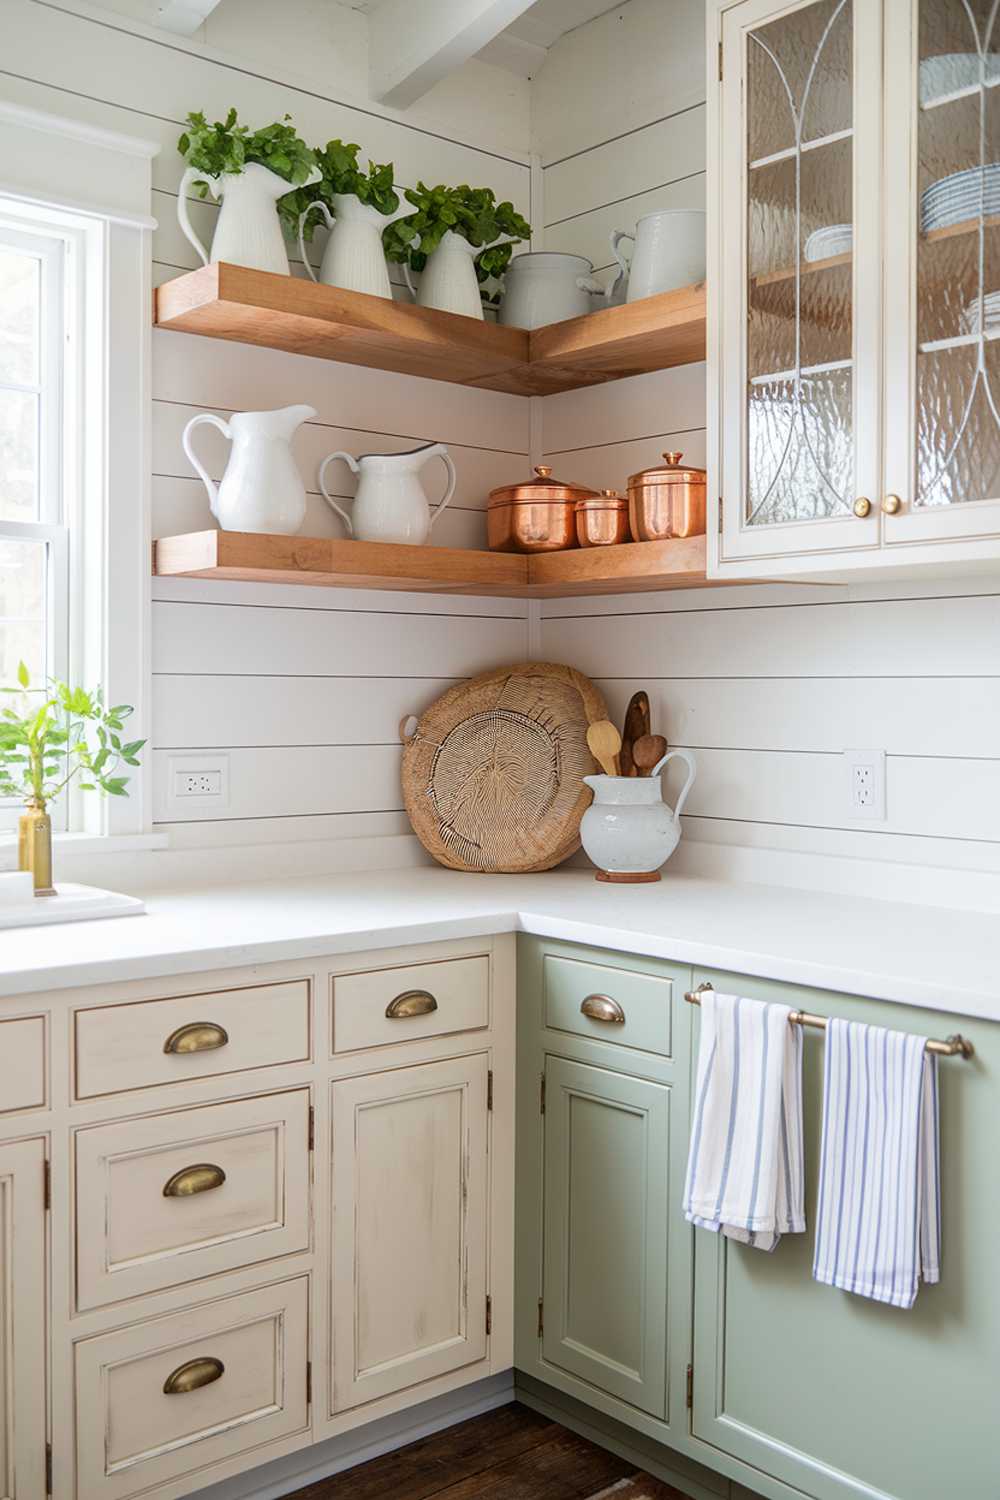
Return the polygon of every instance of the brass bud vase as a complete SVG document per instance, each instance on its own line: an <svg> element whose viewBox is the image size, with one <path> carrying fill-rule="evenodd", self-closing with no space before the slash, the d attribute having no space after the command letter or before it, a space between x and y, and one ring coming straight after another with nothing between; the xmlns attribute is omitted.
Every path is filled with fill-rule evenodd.
<svg viewBox="0 0 1000 1500"><path fill-rule="evenodd" d="M52 835L51 820L47 812L45 801L31 800L19 820L19 870L32 872L35 896L49 896L57 894L52 883Z"/></svg>

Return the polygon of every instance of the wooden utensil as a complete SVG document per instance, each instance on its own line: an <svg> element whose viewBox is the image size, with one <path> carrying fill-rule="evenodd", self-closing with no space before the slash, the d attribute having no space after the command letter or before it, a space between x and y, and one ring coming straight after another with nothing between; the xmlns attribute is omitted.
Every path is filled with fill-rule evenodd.
<svg viewBox="0 0 1000 1500"><path fill-rule="evenodd" d="M642 690L632 695L627 708L623 728L622 775L637 775L634 764L634 743L644 735L649 733L650 727L649 716L650 712L648 695ZM627 747L628 754L623 753ZM629 766L626 770L626 760Z"/></svg>
<svg viewBox="0 0 1000 1500"><path fill-rule="evenodd" d="M607 775L616 776L620 774L620 766L618 758L622 745L622 739L616 727L609 720L599 720L590 724L587 731L587 741L589 749Z"/></svg>
<svg viewBox="0 0 1000 1500"><path fill-rule="evenodd" d="M647 734L639 738L632 747L632 753L637 772L641 776L648 776L659 761L667 753L667 742L664 736Z"/></svg>

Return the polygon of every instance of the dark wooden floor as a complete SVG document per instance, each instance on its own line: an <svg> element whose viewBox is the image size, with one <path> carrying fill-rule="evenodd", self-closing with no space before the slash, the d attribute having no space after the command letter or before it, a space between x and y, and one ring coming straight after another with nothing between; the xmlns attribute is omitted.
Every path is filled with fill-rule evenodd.
<svg viewBox="0 0 1000 1500"><path fill-rule="evenodd" d="M571 1500L688 1500L680 1491L637 1470L634 1466L518 1403L512 1403L300 1490L286 1500L432 1500Z"/></svg>

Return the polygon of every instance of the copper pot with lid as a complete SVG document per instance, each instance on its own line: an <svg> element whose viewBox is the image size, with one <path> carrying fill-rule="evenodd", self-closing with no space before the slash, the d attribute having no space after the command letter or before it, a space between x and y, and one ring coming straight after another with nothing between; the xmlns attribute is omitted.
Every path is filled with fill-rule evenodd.
<svg viewBox="0 0 1000 1500"><path fill-rule="evenodd" d="M534 478L519 484L500 486L490 492L487 513L488 546L492 551L543 552L563 550L577 546L574 510L578 500L594 498L597 492L582 485L565 483L552 478L551 466L537 465L534 469Z"/></svg>
<svg viewBox="0 0 1000 1500"><path fill-rule="evenodd" d="M628 478L629 519L632 538L636 541L653 541L702 535L706 529L706 470L681 464L682 452L668 452L663 453L664 464L641 471Z"/></svg>
<svg viewBox="0 0 1000 1500"><path fill-rule="evenodd" d="M613 545L629 541L628 502L613 489L605 488L596 497L578 500L575 505L577 539L581 547Z"/></svg>

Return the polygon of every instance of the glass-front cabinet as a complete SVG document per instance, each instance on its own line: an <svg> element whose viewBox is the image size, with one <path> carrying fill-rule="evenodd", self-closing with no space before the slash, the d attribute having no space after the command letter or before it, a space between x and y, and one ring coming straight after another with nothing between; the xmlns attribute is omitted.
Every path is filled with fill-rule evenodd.
<svg viewBox="0 0 1000 1500"><path fill-rule="evenodd" d="M713 1L709 21L710 50L718 54L718 79L710 113L710 464L710 501L720 504L709 563L721 574L760 576L1000 558L1000 91L1000 24L997 0L810 0L783 6L772 0Z"/></svg>

